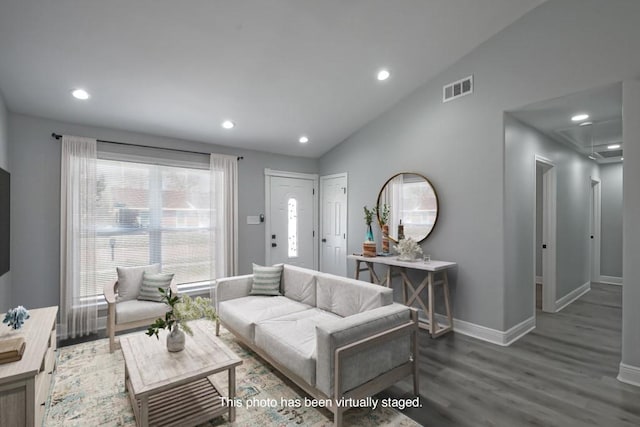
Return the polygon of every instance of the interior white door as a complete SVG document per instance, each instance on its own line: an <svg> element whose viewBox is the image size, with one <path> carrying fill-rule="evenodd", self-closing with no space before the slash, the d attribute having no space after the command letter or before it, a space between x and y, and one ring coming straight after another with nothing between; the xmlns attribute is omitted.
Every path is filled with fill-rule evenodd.
<svg viewBox="0 0 640 427"><path fill-rule="evenodd" d="M320 246L320 271L347 277L347 267L346 251L347 245L347 174L320 177L320 195L321 199L320 218L321 227L320 232L321 241Z"/></svg>
<svg viewBox="0 0 640 427"><path fill-rule="evenodd" d="M315 181L311 179L277 176L270 176L268 209L268 228L270 235L268 235L267 262L271 264L285 263L313 269L316 267L315 260L314 204L315 190Z"/></svg>

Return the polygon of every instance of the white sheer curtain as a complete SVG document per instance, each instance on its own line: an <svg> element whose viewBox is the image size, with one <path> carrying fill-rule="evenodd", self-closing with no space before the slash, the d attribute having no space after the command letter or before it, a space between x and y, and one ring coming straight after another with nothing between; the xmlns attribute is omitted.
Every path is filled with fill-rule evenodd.
<svg viewBox="0 0 640 427"><path fill-rule="evenodd" d="M73 337L86 335L97 330L97 308L95 297L97 293L95 275L95 220L97 139L66 136L62 137L61 176L61 218L60 263L60 306L61 332L64 337Z"/></svg>
<svg viewBox="0 0 640 427"><path fill-rule="evenodd" d="M234 156L211 154L210 163L211 184L210 188L211 212L211 268L215 278L232 276L237 274L237 260L238 256L237 233L238 226L237 221L237 182L238 178L237 165L238 159Z"/></svg>

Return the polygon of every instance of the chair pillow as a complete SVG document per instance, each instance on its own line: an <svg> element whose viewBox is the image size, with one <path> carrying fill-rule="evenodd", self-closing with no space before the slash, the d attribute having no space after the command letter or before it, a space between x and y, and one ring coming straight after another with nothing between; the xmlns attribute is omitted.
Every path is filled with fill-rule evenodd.
<svg viewBox="0 0 640 427"><path fill-rule="evenodd" d="M270 267L253 264L253 283L250 295L281 296L280 290L281 276L283 268L282 264Z"/></svg>
<svg viewBox="0 0 640 427"><path fill-rule="evenodd" d="M174 277L174 273L165 273L151 274L144 271L143 276L142 284L139 295L136 299L149 301L162 302L162 296L158 289L161 288L167 291Z"/></svg>
<svg viewBox="0 0 640 427"><path fill-rule="evenodd" d="M132 300L136 299L140 293L140 289L142 285L143 275L145 271L152 274L160 273L160 264L154 264L150 265L133 267L117 267L118 283L118 301Z"/></svg>

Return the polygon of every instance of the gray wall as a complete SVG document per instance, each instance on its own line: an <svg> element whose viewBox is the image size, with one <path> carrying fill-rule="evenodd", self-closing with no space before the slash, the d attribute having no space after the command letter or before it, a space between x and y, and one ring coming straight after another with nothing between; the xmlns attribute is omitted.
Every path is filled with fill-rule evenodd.
<svg viewBox="0 0 640 427"><path fill-rule="evenodd" d="M516 232L503 225L505 217L519 214L519 210L509 212L504 205L504 142L503 113L532 103L640 76L640 62L636 40L640 39L640 2L633 0L553 0L543 4L492 38L361 129L320 159L320 174L349 172L349 252L358 251L363 236L362 206L374 203L378 190L387 178L399 171L420 171L432 180L440 198L442 212L433 234L422 246L435 258L459 262L457 279L454 284L454 313L457 318L503 331L515 325L531 311L532 303L525 314L515 301L533 297L529 287L525 289L505 271L505 243L515 238L504 234ZM445 104L441 102L442 86L470 74L474 75L475 88L473 94ZM526 266L529 281L534 266Z"/></svg>
<svg viewBox="0 0 640 427"><path fill-rule="evenodd" d="M101 139L137 143L155 146L244 156L239 165L239 269L241 274L251 272L251 262L264 263L264 225L246 225L246 216L264 213L264 168L309 173L317 173L317 160L278 155L160 137L95 127L89 127L15 114L9 114L9 132L11 140L12 187L13 199L11 215L13 237L11 251L12 258L13 300L28 307L39 307L58 304L59 290L60 152L60 143L50 137L52 132L83 136L89 136Z"/></svg>
<svg viewBox="0 0 640 427"><path fill-rule="evenodd" d="M623 221L623 163L614 163L610 164L600 165L601 193L601 253L600 274L604 276L622 277L622 250L623 246L622 241L623 237L622 233Z"/></svg>
<svg viewBox="0 0 640 427"><path fill-rule="evenodd" d="M9 165L9 153L8 130L8 114L1 91L0 94L0 168L4 169L11 172ZM11 306L11 270L0 277L0 312L6 312Z"/></svg>
<svg viewBox="0 0 640 427"><path fill-rule="evenodd" d="M590 240L589 236L590 216L590 189L591 177L598 177L598 168L595 162L567 147L551 140L536 130L505 113L505 211L509 213L505 218L507 240L505 245L507 287L510 321L514 324L533 316L533 303L534 246L535 240L534 229L535 219L536 173L535 156L539 155L549 160L554 164L557 179L556 190L556 301L590 280Z"/></svg>
<svg viewBox="0 0 640 427"><path fill-rule="evenodd" d="M640 218L640 192L637 187L640 182L640 119L640 81L624 81L623 86L623 133L624 151L623 192L624 201L623 214L625 219L623 225L623 310L622 345L622 363L640 369L640 311L638 307L640 303L640 227L638 227L638 218ZM637 372L634 379L636 385L640 384Z"/></svg>

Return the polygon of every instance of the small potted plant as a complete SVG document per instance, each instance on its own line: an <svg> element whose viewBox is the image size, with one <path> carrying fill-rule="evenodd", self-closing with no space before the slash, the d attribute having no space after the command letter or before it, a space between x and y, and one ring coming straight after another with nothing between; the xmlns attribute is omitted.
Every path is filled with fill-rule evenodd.
<svg viewBox="0 0 640 427"><path fill-rule="evenodd" d="M171 289L166 290L162 288L158 288L163 300L171 309L166 313L164 318L158 318L148 329L146 333L149 336L155 336L159 339L158 333L160 329L167 329L171 332L167 335L167 349L171 352L176 352L184 350L185 340L184 332L192 336L193 332L186 322L203 318L214 322L217 318L216 313L212 305L211 299L207 298L197 297L193 299L187 295L183 296L174 295Z"/></svg>
<svg viewBox="0 0 640 427"><path fill-rule="evenodd" d="M376 256L376 246L373 235L372 226L373 218L376 212L376 208L368 209L366 205L364 207L364 217L367 228L365 240L363 244L363 255L366 256L372 257Z"/></svg>

